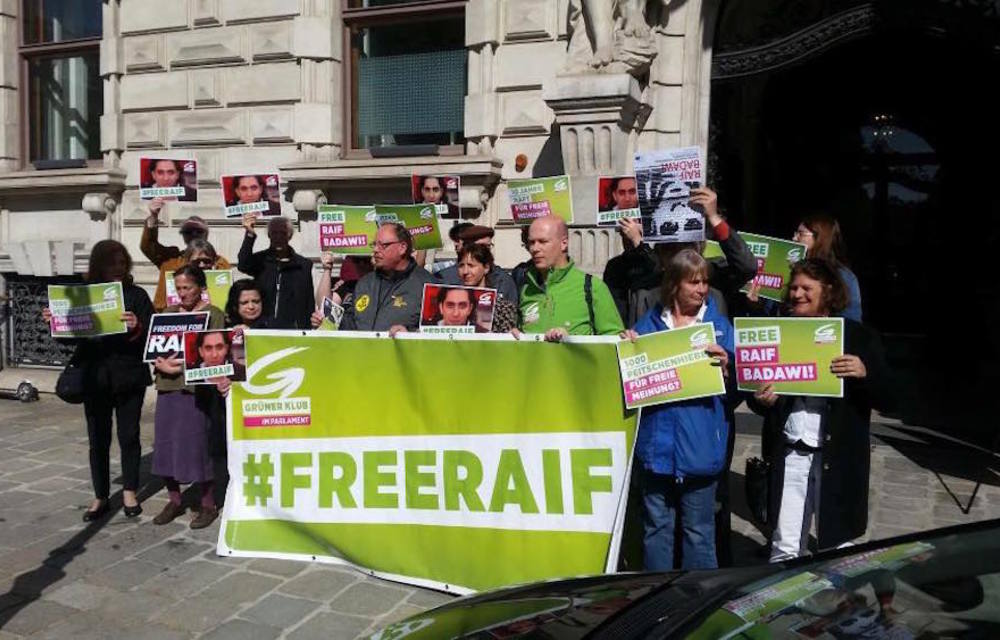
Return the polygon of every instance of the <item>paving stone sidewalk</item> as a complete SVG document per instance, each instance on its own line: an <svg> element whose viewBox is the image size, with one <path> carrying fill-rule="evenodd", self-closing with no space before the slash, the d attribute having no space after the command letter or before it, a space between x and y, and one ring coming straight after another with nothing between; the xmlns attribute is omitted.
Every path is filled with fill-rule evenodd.
<svg viewBox="0 0 1000 640"><path fill-rule="evenodd" d="M333 639L363 637L391 622L451 600L451 596L376 579L345 567L263 559L220 558L214 553L219 523L199 532L188 529L188 515L167 526L154 526L150 519L164 506L165 494L148 472L152 413L147 410L143 425L144 467L143 516L129 521L117 510L104 520L86 525L79 519L92 497L87 460L87 441L81 407L69 406L48 395L30 405L0 400L0 640L19 638L150 638ZM980 491L970 514L963 514L956 501L967 502L983 457L961 450L944 451L938 442L910 441L895 435L877 439L873 452L871 536L876 538L960 522L1000 517L1000 489L995 474ZM757 437L738 435L731 486L734 494L734 546L738 564L762 562L757 552L764 537L749 522L741 498L743 460L758 450ZM930 462L946 471L936 475L926 467ZM120 467L116 456L112 461L113 478Z"/></svg>

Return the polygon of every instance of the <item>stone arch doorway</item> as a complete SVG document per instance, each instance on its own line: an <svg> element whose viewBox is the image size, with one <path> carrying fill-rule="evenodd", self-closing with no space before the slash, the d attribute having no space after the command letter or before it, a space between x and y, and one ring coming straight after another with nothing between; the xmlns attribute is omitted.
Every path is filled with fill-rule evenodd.
<svg viewBox="0 0 1000 640"><path fill-rule="evenodd" d="M1000 240L997 148L1000 143L1000 101L988 94L1000 72L1000 3L992 1L927 0L858 2L847 0L729 0L720 7L714 37L708 162L722 203L739 228L788 238L804 212L822 210L837 216L845 232L853 267L862 285L865 321L882 332L905 389L904 416L941 423L964 413L973 432L975 416L986 417L984 399L1000 380L996 370L1000 339L984 328L1000 322L1000 300L994 254ZM977 343L973 357L958 345ZM992 440L992 425L978 439ZM964 324L968 340L957 338Z"/></svg>

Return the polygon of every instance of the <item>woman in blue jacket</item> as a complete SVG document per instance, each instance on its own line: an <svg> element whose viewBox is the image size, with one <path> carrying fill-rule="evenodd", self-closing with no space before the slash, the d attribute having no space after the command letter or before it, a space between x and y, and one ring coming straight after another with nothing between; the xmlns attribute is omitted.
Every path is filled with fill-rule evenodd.
<svg viewBox="0 0 1000 640"><path fill-rule="evenodd" d="M674 569L674 534L676 517L680 517L682 535L681 548L681 569L713 568L717 567L714 520L716 481L725 464L727 438L730 427L725 404L734 393L646 407L642 410L636 445L636 453L643 504L645 569L654 571ZM729 380L735 379L729 372L733 349L733 328L710 294L707 262L696 250L685 249L673 256L665 266L661 301L642 317L633 329L623 333L621 337L634 340L637 336L704 322L714 325L716 343L705 350L715 359Z"/></svg>

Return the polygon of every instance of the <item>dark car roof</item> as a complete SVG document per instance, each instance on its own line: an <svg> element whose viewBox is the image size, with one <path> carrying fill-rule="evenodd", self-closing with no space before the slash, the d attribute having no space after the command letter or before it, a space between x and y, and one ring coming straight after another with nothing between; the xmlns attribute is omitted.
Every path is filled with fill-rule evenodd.
<svg viewBox="0 0 1000 640"><path fill-rule="evenodd" d="M949 571L963 573L979 570L1000 572L1000 519L882 540L782 563L709 571L614 574L529 584L461 598L384 629L371 638L405 637L409 640L463 638L498 640L505 638L540 638L566 640L578 638L717 638L739 629L766 626L769 616L782 616L784 609L764 608L768 616L755 617L756 598L786 584L801 582L803 575L826 581L815 588L833 590L838 574L849 576L835 588L848 590L855 581L869 579L870 572L893 572L894 579L934 591ZM1000 637L1000 627L979 621L989 629L979 637ZM925 585L918 584L921 575L931 575L934 581Z"/></svg>

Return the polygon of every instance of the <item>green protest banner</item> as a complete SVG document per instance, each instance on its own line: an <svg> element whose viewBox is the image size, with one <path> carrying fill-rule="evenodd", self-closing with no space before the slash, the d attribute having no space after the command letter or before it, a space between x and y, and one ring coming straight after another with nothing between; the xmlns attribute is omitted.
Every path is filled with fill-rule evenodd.
<svg viewBox="0 0 1000 640"><path fill-rule="evenodd" d="M705 352L705 347L715 343L713 324L709 323L699 323L687 327L648 334L639 337L634 343L627 340L620 342L617 346L622 382L626 405L629 409L714 395L725 394L725 386L721 368L712 364L712 360Z"/></svg>
<svg viewBox="0 0 1000 640"><path fill-rule="evenodd" d="M90 337L126 333L128 329L121 317L125 310L122 287L120 282L83 285L48 285L48 307L52 314L50 325L50 332L53 337Z"/></svg>
<svg viewBox="0 0 1000 640"><path fill-rule="evenodd" d="M623 404L614 338L573 338L563 345L499 336L426 336L414 333L390 340L372 333L305 333L253 331L247 332L247 382L232 386L227 416L231 481L218 543L219 555L294 558L351 564L388 578L461 593L557 577L599 573L617 567L617 545L612 541L622 522L636 418ZM503 370L512 387L504 394L469 394L469 381L477 378L482 361ZM344 361L366 362L365 367L330 367L331 354Z"/></svg>
<svg viewBox="0 0 1000 640"><path fill-rule="evenodd" d="M403 224L412 236L415 250L422 250L435 249L443 247L441 238L439 221L434 204L375 205L376 220L379 225L389 222L397 222Z"/></svg>
<svg viewBox="0 0 1000 640"><path fill-rule="evenodd" d="M737 381L739 390L753 391L772 383L776 394L833 397L843 397L843 380L830 372L831 363L834 358L843 354L844 326L842 318L738 318L734 318Z"/></svg>
<svg viewBox="0 0 1000 640"><path fill-rule="evenodd" d="M573 222L573 205L570 176L563 175L550 177L530 179L513 179L507 181L511 215L514 221L523 224L530 224L533 219L555 214L569 223Z"/></svg>
<svg viewBox="0 0 1000 640"><path fill-rule="evenodd" d="M750 233L739 232L740 237L746 242L751 252L756 257L758 270L753 282L760 284L759 297L781 302L788 288L791 265L806 256L806 247L802 244L778 238ZM718 242L707 240L703 256L707 259L724 256ZM739 290L747 293L751 287L749 282Z"/></svg>
<svg viewBox="0 0 1000 640"><path fill-rule="evenodd" d="M202 292L202 300L208 302L221 310L225 308L233 281L232 270L205 270L207 289ZM165 272L166 300L168 306L180 305L180 299L177 294L174 279L174 271Z"/></svg>
<svg viewBox="0 0 1000 640"><path fill-rule="evenodd" d="M320 205L317 212L319 227L320 250L345 255L372 255L371 245L374 241L377 230L375 207L370 205L362 206L334 205Z"/></svg>

